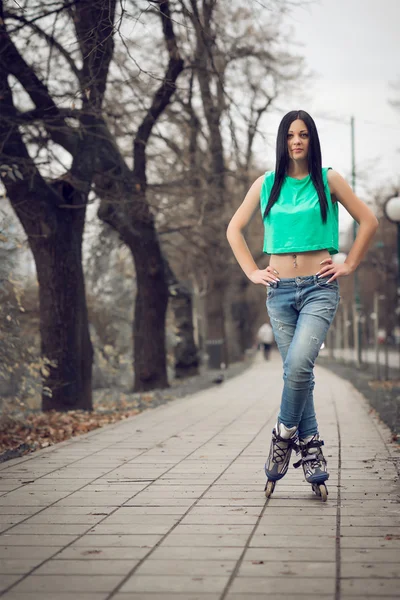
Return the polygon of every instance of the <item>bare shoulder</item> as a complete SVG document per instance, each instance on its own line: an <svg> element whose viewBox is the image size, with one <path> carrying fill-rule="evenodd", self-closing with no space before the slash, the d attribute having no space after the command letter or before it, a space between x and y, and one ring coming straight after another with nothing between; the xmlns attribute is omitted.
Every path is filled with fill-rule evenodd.
<svg viewBox="0 0 400 600"><path fill-rule="evenodd" d="M265 179L265 175L262 175L256 179L253 183L250 189L254 188L256 190L257 188L260 192L264 179Z"/></svg>
<svg viewBox="0 0 400 600"><path fill-rule="evenodd" d="M344 183L346 184L347 183L345 179L336 171L332 169L329 169L327 173L327 177L328 183L331 193L335 193L335 189L339 184L339 186Z"/></svg>
<svg viewBox="0 0 400 600"><path fill-rule="evenodd" d="M357 222L368 221L374 224L374 227L377 223L377 220L375 216L366 204L356 195L351 187L348 183L337 171L329 170L328 173L328 183L331 194L333 195Z"/></svg>
<svg viewBox="0 0 400 600"><path fill-rule="evenodd" d="M262 175L255 180L249 189L247 193L243 202L247 205L257 205L259 201L262 187L265 176L266 175Z"/></svg>

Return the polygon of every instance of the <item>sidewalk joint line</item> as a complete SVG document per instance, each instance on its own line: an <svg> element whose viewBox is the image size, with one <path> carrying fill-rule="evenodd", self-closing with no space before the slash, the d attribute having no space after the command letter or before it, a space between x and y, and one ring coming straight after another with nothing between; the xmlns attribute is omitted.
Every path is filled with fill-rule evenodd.
<svg viewBox="0 0 400 600"><path fill-rule="evenodd" d="M253 538L255 533L264 514L271 498L267 498L263 506L255 524L246 542L242 552L233 570L223 591L219 600L225 600L233 582L236 577L241 566L245 555Z"/></svg>
<svg viewBox="0 0 400 600"><path fill-rule="evenodd" d="M121 588L135 573L139 568L154 552L163 542L168 536L182 521L215 484L254 441L257 437L268 424L273 417L276 411L276 407L274 411L248 443L236 456L218 476L195 501L171 528L150 550L131 570L106 598L105 600L111 600ZM242 415L251 410L261 399L257 399L251 406L246 408L241 414L233 419L209 439L188 455L189 456L195 452L200 448L216 437L222 432L229 427ZM177 465L174 465L170 470L174 468Z"/></svg>
<svg viewBox="0 0 400 600"><path fill-rule="evenodd" d="M127 503L132 501L136 496L149 487L156 481L167 474L170 471L191 455L218 435L226 428L230 426L238 417L237 415L222 429L217 433L195 449L156 478L150 481L150 483L141 490L132 495L132 496L119 506L109 513L95 525L91 525L88 530L74 538L71 542L59 549L53 554L51 556L44 560L22 576L5 589L0 591L0 598L2 597L11 590L45 564L55 558L59 554L71 546L83 537L89 533L92 528L100 524L122 507ZM136 459L158 445L164 443L173 437L178 435L189 427L192 427L200 423L221 410L224 407L219 407L205 417L204 416L186 426L182 429L172 434L163 440L155 443L149 448L147 448L133 458L124 461L116 467L94 479L89 483L91 484L96 481L108 475L123 465L129 464L129 462ZM37 512L27 516L27 518L17 523L10 525L12 526L0 533L0 541L2 535L9 531L13 528L28 521L31 517L36 516L57 504L60 500L64 500L75 493L80 491L89 485L88 483L60 499L55 501ZM112 443L90 454L68 463L68 467L83 460L116 445ZM59 467L37 478L38 480L65 467ZM240 416L244 414L260 401L260 399L258 399L249 406L240 415ZM110 425L110 427L116 427L119 425L126 424L127 420ZM169 532L153 547L152 551L160 544ZM122 443L131 439L131 434L122 439ZM101 427L97 432L89 432L88 436L92 433L101 433ZM21 489L21 488L26 486L22 485L15 490ZM210 487L218 480L216 480L208 487ZM179 523L178 521L170 531ZM131 417L133 419L138 415L135 415ZM181 520L186 516L185 512ZM193 504L187 512L194 506ZM52 448L57 449L56 445ZM75 441L76 437L72 439ZM146 556L143 560L148 557ZM205 491L207 492L209 488Z"/></svg>

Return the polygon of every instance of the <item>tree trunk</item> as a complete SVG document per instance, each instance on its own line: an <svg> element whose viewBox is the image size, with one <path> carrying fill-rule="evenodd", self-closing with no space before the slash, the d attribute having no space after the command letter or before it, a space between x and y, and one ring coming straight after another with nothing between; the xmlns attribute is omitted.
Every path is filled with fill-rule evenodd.
<svg viewBox="0 0 400 600"><path fill-rule="evenodd" d="M230 317L233 342L228 348L230 358L235 361L242 360L246 350L252 348L254 341L254 326L258 316L247 300L246 295L249 285L246 280L240 277L240 280L233 283L229 291L229 295L233 300L230 304Z"/></svg>
<svg viewBox="0 0 400 600"><path fill-rule="evenodd" d="M175 333L178 341L174 348L175 367L175 377L179 379L191 376L198 374L198 370L200 359L194 338L193 315L193 295L190 289L178 281L167 260L165 260L165 270L169 289L170 305L174 318Z"/></svg>
<svg viewBox="0 0 400 600"><path fill-rule="evenodd" d="M181 285L176 285L170 295L170 302L174 317L175 331L178 341L174 349L175 367L175 377L178 379L187 377L197 375L199 371L199 354L194 340L193 315L192 294L187 288Z"/></svg>
<svg viewBox="0 0 400 600"><path fill-rule="evenodd" d="M227 343L225 329L224 300L225 291L223 286L216 280L210 287L205 299L207 336L206 343L206 349L208 356L208 365L210 369L220 369L222 365L228 366Z"/></svg>
<svg viewBox="0 0 400 600"><path fill-rule="evenodd" d="M212 19L216 3L212 1L203 1L201 17L197 4L197 0L191 0L192 20L196 34L196 51L194 63L197 77L199 83L202 105L209 132L208 141L208 150L210 159L208 189L208 201L204 211L205 226L209 231L208 235L217 252L210 256L210 260L208 273L209 279L208 291L205 298L206 308L207 332L206 348L209 359L209 368L220 368L221 363L228 364L228 356L225 333L224 312L224 303L225 289L221 279L226 262L224 221L221 217L221 206L224 207L226 199L225 165L221 127L221 119L224 107L223 94L225 65L222 60L217 68L215 37Z"/></svg>
<svg viewBox="0 0 400 600"><path fill-rule="evenodd" d="M98 213L99 218L115 229L132 254L136 275L137 291L135 301L133 328L133 349L134 391L139 392L168 387L165 345L165 325L169 291L163 258L153 218L146 200L145 193L137 192L134 184L127 185L131 180L128 173L125 185L121 184L119 197L125 198L125 202L115 203L113 194L109 202L104 195Z"/></svg>
<svg viewBox="0 0 400 600"><path fill-rule="evenodd" d="M81 255L81 244L85 210L81 209L65 211L61 209L57 215L57 229L54 235L37 239L30 238L30 243L35 259L39 285L41 349L44 363L42 368L43 382L42 411L52 410L65 411L75 409L92 410L92 394L91 387L93 348L90 340Z"/></svg>
<svg viewBox="0 0 400 600"><path fill-rule="evenodd" d="M168 387L165 346L165 320L169 294L164 270L163 260L154 226L147 226L147 233L143 236L144 230L141 226L142 243L138 243L136 239L129 246L133 254L136 272L137 284L137 290L133 328L134 356L134 391L137 392Z"/></svg>

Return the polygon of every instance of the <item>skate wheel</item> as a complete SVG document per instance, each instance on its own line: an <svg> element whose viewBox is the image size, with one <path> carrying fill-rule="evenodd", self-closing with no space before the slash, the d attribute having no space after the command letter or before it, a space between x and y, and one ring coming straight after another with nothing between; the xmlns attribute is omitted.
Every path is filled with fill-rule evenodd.
<svg viewBox="0 0 400 600"><path fill-rule="evenodd" d="M268 480L265 487L265 494L266 498L270 498L274 490L275 486L275 481Z"/></svg>
<svg viewBox="0 0 400 600"><path fill-rule="evenodd" d="M326 502L327 501L328 491L325 485L326 484L321 484L319 487L320 494L322 502Z"/></svg>

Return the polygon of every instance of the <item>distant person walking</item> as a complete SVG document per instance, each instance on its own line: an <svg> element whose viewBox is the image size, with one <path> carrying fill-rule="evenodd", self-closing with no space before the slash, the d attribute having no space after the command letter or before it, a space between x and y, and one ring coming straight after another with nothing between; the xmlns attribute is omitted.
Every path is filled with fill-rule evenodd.
<svg viewBox="0 0 400 600"><path fill-rule="evenodd" d="M257 338L259 343L262 347L265 360L269 360L270 356L271 347L274 340L273 332L272 328L269 323L264 323L259 329L257 334Z"/></svg>
<svg viewBox="0 0 400 600"><path fill-rule="evenodd" d="M370 209L354 193L342 176L329 167L322 167L321 149L316 125L310 115L301 109L285 114L280 124L277 137L275 170L267 172L255 181L228 225L227 237L236 258L247 277L253 282L267 287L267 307L276 342L282 358L284 383L279 415L272 433L270 452L265 465L265 471L268 479L265 491L267 498L272 494L276 482L286 474L292 450L300 452L305 478L312 486L314 492L325 500L328 492L324 483L329 476L321 447L325 443L320 439L314 406L314 364L336 312L339 301L338 278L353 273L363 258L378 226L378 221ZM242 234L253 216L260 208L264 226L264 252L270 255L269 267L258 269ZM357 235L344 263L334 263L331 256L339 251L338 218L339 202L359 224Z"/></svg>

